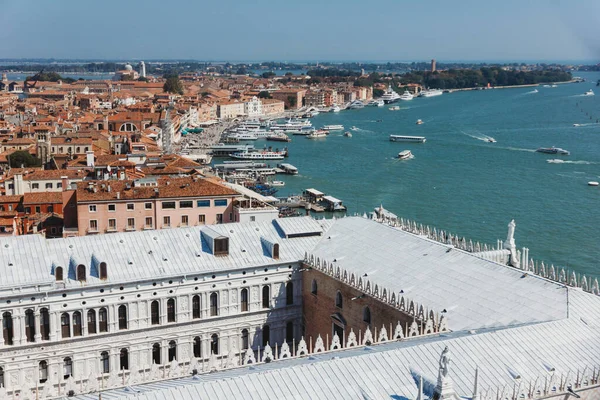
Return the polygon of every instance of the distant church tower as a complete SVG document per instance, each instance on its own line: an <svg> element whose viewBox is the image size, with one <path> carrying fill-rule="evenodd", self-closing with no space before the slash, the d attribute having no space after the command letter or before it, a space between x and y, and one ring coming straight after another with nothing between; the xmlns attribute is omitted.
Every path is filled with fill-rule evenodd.
<svg viewBox="0 0 600 400"><path fill-rule="evenodd" d="M140 69L140 76L145 78L146 76L146 70L144 61L140 61L139 67Z"/></svg>
<svg viewBox="0 0 600 400"><path fill-rule="evenodd" d="M51 145L49 135L48 133L36 133L36 156L41 160L42 164L46 164L50 161L51 155Z"/></svg>
<svg viewBox="0 0 600 400"><path fill-rule="evenodd" d="M436 70L436 61L437 60L433 59L431 61L431 72L435 72Z"/></svg>

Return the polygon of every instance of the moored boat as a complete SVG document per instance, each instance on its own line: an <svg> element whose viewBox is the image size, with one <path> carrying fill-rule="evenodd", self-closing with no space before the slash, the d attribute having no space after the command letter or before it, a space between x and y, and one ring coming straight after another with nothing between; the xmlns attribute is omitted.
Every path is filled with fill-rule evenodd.
<svg viewBox="0 0 600 400"><path fill-rule="evenodd" d="M443 91L440 89L427 89L420 92L419 97L430 97L439 96L443 94Z"/></svg>
<svg viewBox="0 0 600 400"><path fill-rule="evenodd" d="M394 103L400 99L400 97L397 92L393 90L391 85L389 85L387 90L384 93L381 98L384 102L384 104Z"/></svg>
<svg viewBox="0 0 600 400"><path fill-rule="evenodd" d="M339 131L344 130L344 127L345 126L337 124L339 125L326 125L322 127L322 130L329 131Z"/></svg>
<svg viewBox="0 0 600 400"><path fill-rule="evenodd" d="M285 182L283 181L278 181L276 180L271 182L271 186L278 187L280 187L285 186Z"/></svg>
<svg viewBox="0 0 600 400"><path fill-rule="evenodd" d="M256 151L250 152L246 151L233 153L228 156L238 159L249 160L279 160L284 159L288 151L273 151L265 150L263 151Z"/></svg>
<svg viewBox="0 0 600 400"><path fill-rule="evenodd" d="M355 100L349 104L347 108L350 109L360 109L364 108L364 104L362 101L358 100Z"/></svg>
<svg viewBox="0 0 600 400"><path fill-rule="evenodd" d="M405 101L409 101L413 99L414 97L408 90L404 90L406 91L398 98L401 100Z"/></svg>
<svg viewBox="0 0 600 400"><path fill-rule="evenodd" d="M315 139L324 138L328 135L327 134L325 131L321 130L317 130L306 136L307 139Z"/></svg>

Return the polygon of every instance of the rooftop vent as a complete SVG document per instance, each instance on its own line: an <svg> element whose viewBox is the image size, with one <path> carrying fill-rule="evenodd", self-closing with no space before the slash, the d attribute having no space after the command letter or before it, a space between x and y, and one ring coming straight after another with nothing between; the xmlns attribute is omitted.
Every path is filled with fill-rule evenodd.
<svg viewBox="0 0 600 400"><path fill-rule="evenodd" d="M264 237L261 237L261 243L266 253L272 258L276 260L280 259L279 258L279 250L280 244L272 240L270 240Z"/></svg>
<svg viewBox="0 0 600 400"><path fill-rule="evenodd" d="M212 254L216 256L227 255L229 254L229 238L210 228L206 228L201 231L202 238L207 242L209 247Z"/></svg>

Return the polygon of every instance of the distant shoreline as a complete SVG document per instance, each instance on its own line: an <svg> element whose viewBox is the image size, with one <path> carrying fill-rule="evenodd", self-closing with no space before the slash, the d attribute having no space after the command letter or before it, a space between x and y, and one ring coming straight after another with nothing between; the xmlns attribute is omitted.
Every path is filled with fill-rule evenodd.
<svg viewBox="0 0 600 400"><path fill-rule="evenodd" d="M498 86L484 87L457 88L458 89L448 89L450 93L461 91L472 91L481 90L502 89L519 88L538 87L541 85L548 85L555 84L553 85L575 83L580 81L573 79L572 80L559 82L551 82L531 84L515 85Z"/></svg>

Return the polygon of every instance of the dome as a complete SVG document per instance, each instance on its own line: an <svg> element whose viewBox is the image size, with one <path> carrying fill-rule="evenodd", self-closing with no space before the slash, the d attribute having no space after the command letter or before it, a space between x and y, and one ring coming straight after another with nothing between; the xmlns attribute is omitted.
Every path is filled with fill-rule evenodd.
<svg viewBox="0 0 600 400"><path fill-rule="evenodd" d="M133 68L130 64L126 64L125 66L125 70L128 71L132 71L133 69Z"/></svg>

